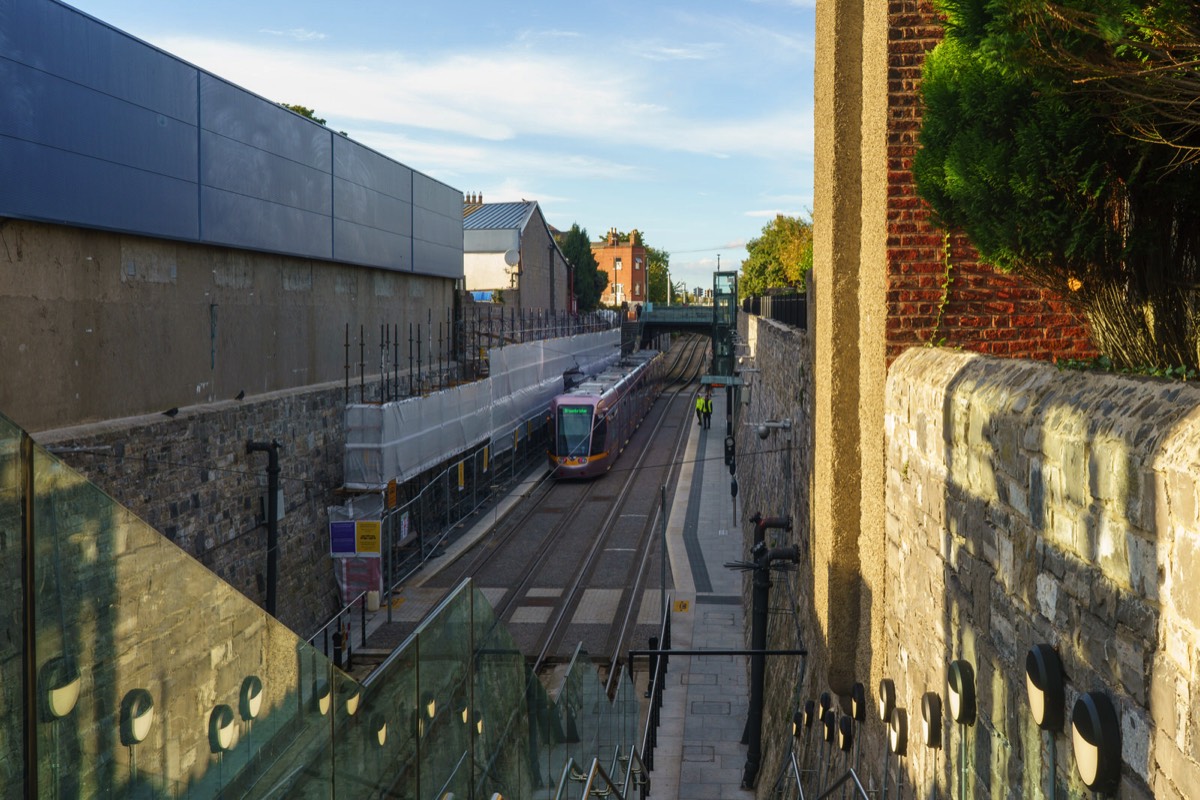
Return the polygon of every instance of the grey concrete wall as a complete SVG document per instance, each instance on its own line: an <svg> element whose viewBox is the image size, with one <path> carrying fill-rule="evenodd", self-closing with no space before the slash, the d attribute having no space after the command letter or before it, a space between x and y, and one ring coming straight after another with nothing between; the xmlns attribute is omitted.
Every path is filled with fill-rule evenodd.
<svg viewBox="0 0 1200 800"><path fill-rule="evenodd" d="M242 391L248 396L344 379L346 325L350 330L351 381L359 378L359 330L365 330L367 373L378 373L379 324L398 324L406 344L408 323L425 324L430 308L436 323L452 305L454 281L311 260L13 220L0 220L0 409L27 430L40 431L229 399Z"/></svg>

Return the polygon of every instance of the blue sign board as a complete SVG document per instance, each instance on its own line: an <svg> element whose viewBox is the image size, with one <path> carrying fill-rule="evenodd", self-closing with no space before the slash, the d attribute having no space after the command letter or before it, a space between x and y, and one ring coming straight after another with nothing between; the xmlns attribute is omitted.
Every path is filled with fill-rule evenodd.
<svg viewBox="0 0 1200 800"><path fill-rule="evenodd" d="M329 522L330 540L330 551L332 556L355 556L357 551L356 536L356 523L352 521Z"/></svg>

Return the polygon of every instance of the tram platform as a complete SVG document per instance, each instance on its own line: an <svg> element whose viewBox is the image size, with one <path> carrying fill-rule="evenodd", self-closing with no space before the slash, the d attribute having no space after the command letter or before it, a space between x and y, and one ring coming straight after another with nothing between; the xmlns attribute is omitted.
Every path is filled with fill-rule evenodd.
<svg viewBox="0 0 1200 800"><path fill-rule="evenodd" d="M693 420L678 483L668 517L667 534L669 564L674 581L672 629L672 649L745 649L743 573L723 567L728 562L743 560L741 513L730 494L730 476L723 460L726 400L724 393L714 393L711 429L701 429ZM672 657L667 673L662 713L649 796L654 800L718 800L754 798L754 791L741 789L748 748L741 743L749 707L748 669L745 657L723 656Z"/></svg>

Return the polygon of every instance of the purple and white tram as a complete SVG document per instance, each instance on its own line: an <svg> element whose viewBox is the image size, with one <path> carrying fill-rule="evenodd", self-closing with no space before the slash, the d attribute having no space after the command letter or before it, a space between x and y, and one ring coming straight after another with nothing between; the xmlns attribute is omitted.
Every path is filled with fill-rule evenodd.
<svg viewBox="0 0 1200 800"><path fill-rule="evenodd" d="M661 392L664 359L658 351L640 351L624 357L620 362L599 375L587 379L552 400L550 406L550 448L547 452L553 478L587 478L603 474L609 470Z"/></svg>

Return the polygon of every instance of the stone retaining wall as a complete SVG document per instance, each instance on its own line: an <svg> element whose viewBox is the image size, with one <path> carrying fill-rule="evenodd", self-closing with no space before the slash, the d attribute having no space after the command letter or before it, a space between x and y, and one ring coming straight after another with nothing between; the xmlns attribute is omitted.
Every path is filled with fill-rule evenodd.
<svg viewBox="0 0 1200 800"><path fill-rule="evenodd" d="M1200 386L1142 378L1062 371L1043 364L919 347L906 352L890 367L886 405L886 529L863 533L886 543L883 584L864 582L866 641L881 642L857 668L871 709L862 737L862 783L879 788L884 737L874 711L880 675L896 681L898 705L907 709L911 736L904 781L920 795L959 796L962 734L966 733L967 797L1023 798L1048 796L1049 742L1056 748L1059 795L1084 796L1072 753L1069 720L1074 701L1083 692L1098 690L1110 696L1120 718L1123 743L1120 797L1188 798L1200 777L1200 602L1193 586L1200 566ZM764 757L757 790L765 798L783 761L793 710L828 689L828 612L812 601L813 578L829 568L813 560L821 539L833 533L808 528L811 445L809 343L805 334L750 317L741 326L758 369L738 423L738 468L743 509L777 515L790 508L797 523L792 539L803 551L799 575L773 579L772 610L795 603L795 615L773 614L770 647L787 647L796 639L811 652L804 668L780 658L769 660ZM943 723L943 749L934 751L919 745L922 694L934 691L947 703L946 668L954 659L967 659L975 668L980 717L972 728ZM1056 646L1068 676L1065 729L1052 737L1033 726L1023 677L1026 653L1039 642ZM796 418L789 477L772 438L761 442L744 424L789 414ZM835 697L841 712L849 712L849 697Z"/></svg>

